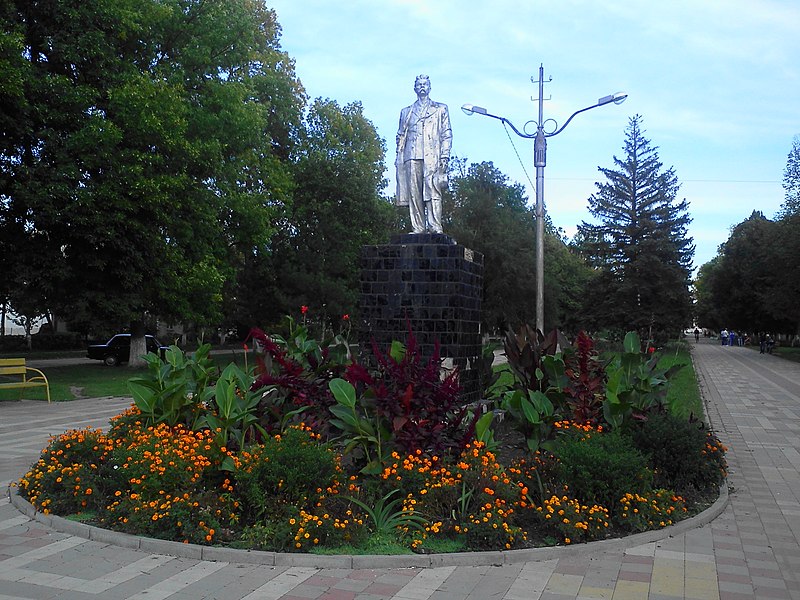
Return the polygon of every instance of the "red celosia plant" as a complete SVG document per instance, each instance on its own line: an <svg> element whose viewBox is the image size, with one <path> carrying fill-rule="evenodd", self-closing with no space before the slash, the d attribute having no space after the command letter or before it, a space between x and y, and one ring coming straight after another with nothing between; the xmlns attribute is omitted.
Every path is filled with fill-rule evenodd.
<svg viewBox="0 0 800 600"><path fill-rule="evenodd" d="M465 407L459 405L459 389L458 371L454 370L442 378L439 344L435 343L434 354L426 361L420 351L414 334L410 329L405 347L395 341L389 351L383 352L373 342L373 350L376 367L372 372L363 366L356 363L351 364L343 377L354 386L361 402L371 404L377 416L391 423L392 445L402 453L409 453L419 449L426 453L439 454L455 448L461 449L468 441L461 426L468 413Z"/></svg>
<svg viewBox="0 0 800 600"><path fill-rule="evenodd" d="M331 379L341 376L348 361L347 343L338 337L331 341L318 342L309 338L307 329L303 326L295 326L293 321L289 320L289 330L286 338L267 334L256 328L251 330L249 337L255 341L258 350L256 354L255 380L250 390L264 390L265 394L262 403L262 426L269 431L283 429L291 422L304 421L320 433L325 433L329 416L328 408L335 403L327 385Z"/></svg>
<svg viewBox="0 0 800 600"><path fill-rule="evenodd" d="M596 425L602 421L602 405L605 395L606 376L604 367L594 349L594 344L592 340L584 331L580 331L573 345L573 350L569 352L564 352L565 374L570 380L564 390L567 403L572 413L571 418L579 423Z"/></svg>

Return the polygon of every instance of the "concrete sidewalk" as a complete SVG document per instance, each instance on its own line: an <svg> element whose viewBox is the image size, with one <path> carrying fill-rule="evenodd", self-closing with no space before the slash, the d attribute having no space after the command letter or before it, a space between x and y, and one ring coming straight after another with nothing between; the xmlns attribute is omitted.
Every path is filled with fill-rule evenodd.
<svg viewBox="0 0 800 600"><path fill-rule="evenodd" d="M663 540L643 542L639 537L614 545L599 543L560 549L557 553L518 562L502 558L494 565L482 555L461 555L448 566L427 568L403 567L382 561L383 568L322 568L318 566L262 565L232 553L221 560L170 556L156 546L132 548L60 532L22 514L6 497L0 498L0 599L163 599L288 600L321 598L329 600L524 599L715 599L784 598L800 600L800 365L742 348L729 348L701 342L695 349L695 359L709 417L729 451L731 495L727 506L714 521L685 531L678 528L662 532ZM46 444L49 436L74 427L103 426L129 403L119 399L94 399L52 404L29 401L0 403L0 484L4 487L24 473Z"/></svg>

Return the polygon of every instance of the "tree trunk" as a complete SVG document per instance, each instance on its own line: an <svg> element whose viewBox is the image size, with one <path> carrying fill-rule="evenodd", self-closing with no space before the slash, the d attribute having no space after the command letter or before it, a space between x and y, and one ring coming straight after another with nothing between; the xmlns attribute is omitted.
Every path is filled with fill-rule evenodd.
<svg viewBox="0 0 800 600"><path fill-rule="evenodd" d="M0 307L0 337L4 337L6 334L6 320L7 306L7 302L4 301Z"/></svg>
<svg viewBox="0 0 800 600"><path fill-rule="evenodd" d="M25 317L23 327L24 325L25 336L27 348L29 352L32 350L32 329L34 322L32 318Z"/></svg>
<svg viewBox="0 0 800 600"><path fill-rule="evenodd" d="M145 335L145 326L142 320L131 321L130 327L131 331L130 357L128 364L129 368L141 368L146 364L142 357L147 353Z"/></svg>

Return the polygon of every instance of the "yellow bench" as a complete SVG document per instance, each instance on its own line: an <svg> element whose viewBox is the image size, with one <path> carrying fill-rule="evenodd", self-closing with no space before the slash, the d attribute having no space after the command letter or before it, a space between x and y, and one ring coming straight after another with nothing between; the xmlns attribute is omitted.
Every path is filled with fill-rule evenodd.
<svg viewBox="0 0 800 600"><path fill-rule="evenodd" d="M35 387L45 387L48 402L51 402L49 384L46 377L42 371L31 367L26 366L26 358L0 358L0 378L6 378L7 376L18 377L11 381L0 381L0 389L11 389ZM28 372L31 371L38 374L29 377Z"/></svg>

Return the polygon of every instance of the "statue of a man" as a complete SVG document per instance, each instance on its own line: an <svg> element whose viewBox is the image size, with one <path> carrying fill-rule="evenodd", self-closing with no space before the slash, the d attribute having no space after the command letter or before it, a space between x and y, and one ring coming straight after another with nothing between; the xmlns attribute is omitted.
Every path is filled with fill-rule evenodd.
<svg viewBox="0 0 800 600"><path fill-rule="evenodd" d="M417 95L417 102L401 110L397 141L396 175L397 185L396 205L401 206L408 205L413 233L423 233L427 231L441 233L442 193L447 186L447 172L452 142L452 134L447 105L430 100L429 96L431 85L428 75L420 75L415 80L414 89Z"/></svg>

